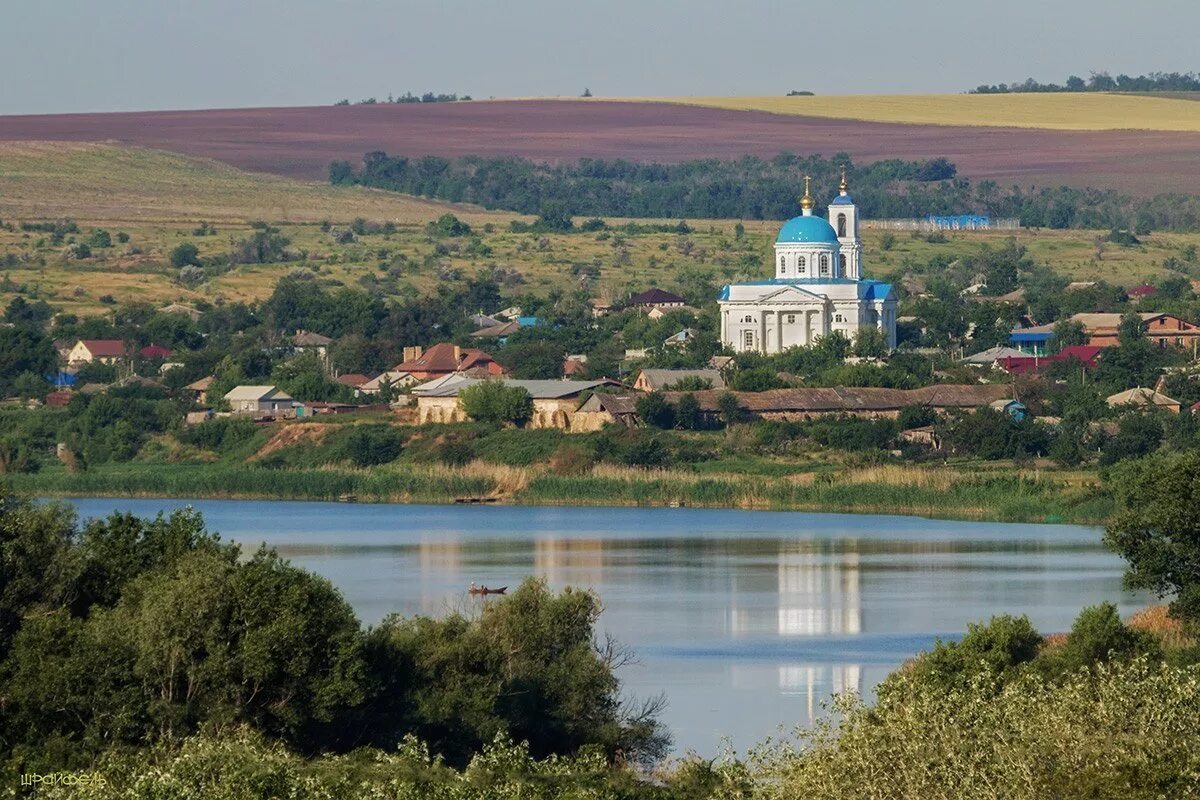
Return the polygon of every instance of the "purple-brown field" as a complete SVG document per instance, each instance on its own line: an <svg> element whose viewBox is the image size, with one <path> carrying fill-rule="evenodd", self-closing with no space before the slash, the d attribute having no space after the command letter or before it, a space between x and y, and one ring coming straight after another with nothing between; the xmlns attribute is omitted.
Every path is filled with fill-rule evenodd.
<svg viewBox="0 0 1200 800"><path fill-rule="evenodd" d="M782 151L829 155L843 151L860 161L946 157L958 164L960 174L976 179L994 179L1003 185L1054 184L1113 187L1140 194L1168 191L1194 192L1200 184L1200 133L1133 131L1078 131L890 124L714 109L662 103L550 100L516 100L433 104L305 107L0 117L0 140L113 141L214 158L242 168L308 179L322 179L332 159L357 160L373 149L411 156L514 155L547 162L592 158L674 162L697 158L734 158L749 154L770 157Z"/></svg>

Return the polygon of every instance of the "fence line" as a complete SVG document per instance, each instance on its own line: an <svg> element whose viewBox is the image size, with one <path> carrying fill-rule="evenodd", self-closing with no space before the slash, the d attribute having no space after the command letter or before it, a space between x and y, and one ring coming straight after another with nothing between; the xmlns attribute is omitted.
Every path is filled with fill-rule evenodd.
<svg viewBox="0 0 1200 800"><path fill-rule="evenodd" d="M1020 227L1018 218L991 219L986 217L963 216L965 217L939 217L912 219L874 219L861 221L861 227L866 229L908 231L920 231L924 232L942 230L958 231L963 230L1018 230Z"/></svg>

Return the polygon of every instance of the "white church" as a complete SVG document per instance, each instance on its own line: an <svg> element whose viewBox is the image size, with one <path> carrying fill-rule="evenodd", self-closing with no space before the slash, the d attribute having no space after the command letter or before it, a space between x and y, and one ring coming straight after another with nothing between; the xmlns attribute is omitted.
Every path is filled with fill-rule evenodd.
<svg viewBox="0 0 1200 800"><path fill-rule="evenodd" d="M812 215L814 202L810 192L810 179L806 177L801 216L786 221L777 237L774 256L775 278L725 286L719 295L721 342L739 352L752 351L773 354L795 346L806 346L838 330L852 342L860 330L872 326L883 331L889 348L896 347L896 297L890 284L864 278L862 274L858 213L843 173L838 196L828 205L829 221Z"/></svg>

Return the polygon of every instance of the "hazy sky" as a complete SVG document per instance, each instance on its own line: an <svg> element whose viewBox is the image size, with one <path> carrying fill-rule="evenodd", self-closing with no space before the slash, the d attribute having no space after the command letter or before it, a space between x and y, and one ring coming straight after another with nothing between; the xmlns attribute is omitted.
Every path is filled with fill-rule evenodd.
<svg viewBox="0 0 1200 800"><path fill-rule="evenodd" d="M1034 78L1060 81L1069 74L1200 70L1196 39L1200 24L1198 0L907 0L832 0L825 2L750 0L608 0L585 3L543 0L105 0L0 0L0 113L21 113L327 104L339 99L430 91L468 93L477 98L579 94L586 85L597 95L778 94L805 88L821 93L953 92L987 83Z"/></svg>

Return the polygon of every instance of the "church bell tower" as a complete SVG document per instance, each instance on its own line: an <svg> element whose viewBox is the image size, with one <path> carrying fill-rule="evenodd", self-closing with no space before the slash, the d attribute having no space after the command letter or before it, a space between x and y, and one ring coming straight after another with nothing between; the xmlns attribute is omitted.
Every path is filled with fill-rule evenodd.
<svg viewBox="0 0 1200 800"><path fill-rule="evenodd" d="M861 258L862 246L859 231L859 221L857 208L848 192L848 184L845 167L843 165L839 187L839 194L828 206L829 222L836 232L840 248L840 273L842 277L857 280L861 279Z"/></svg>

